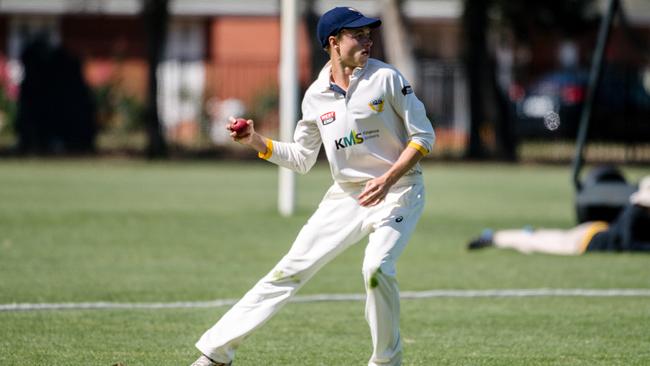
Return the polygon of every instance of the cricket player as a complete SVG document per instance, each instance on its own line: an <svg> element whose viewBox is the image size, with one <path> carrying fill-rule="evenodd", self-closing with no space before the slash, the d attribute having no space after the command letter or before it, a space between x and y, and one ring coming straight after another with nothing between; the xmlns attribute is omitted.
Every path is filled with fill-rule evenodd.
<svg viewBox="0 0 650 366"><path fill-rule="evenodd" d="M246 129L237 133L230 128L233 139L256 150L261 158L300 173L307 173L315 162L322 145L330 165L333 182L316 211L300 231L290 250L268 274L264 277L207 332L200 339L195 346L203 353L193 366L230 365L241 342L276 313L318 270L348 247L368 237L362 269L367 294L365 314L370 328L373 352L368 365L402 365L402 344L399 328L399 293L396 278L396 262L406 245L423 210L425 195L419 160L431 151L434 141L434 132L423 105L414 94L410 85L394 67L369 57L373 43L370 36L371 29L380 26L381 20L366 17L353 8L337 7L323 14L318 23L317 34L330 59L305 94L302 104L302 119L297 123L293 142L274 141L256 133L252 120L248 120Z"/></svg>
<svg viewBox="0 0 650 366"><path fill-rule="evenodd" d="M560 255L579 255L584 253L609 251L616 252L650 252L650 175L642 179L638 190L630 196L628 204L611 223L600 221L588 221L568 230L547 228L537 229L513 229L493 231L488 229L468 244L468 250L474 250L491 247L506 249L513 249L526 254L533 253L540 253Z"/></svg>

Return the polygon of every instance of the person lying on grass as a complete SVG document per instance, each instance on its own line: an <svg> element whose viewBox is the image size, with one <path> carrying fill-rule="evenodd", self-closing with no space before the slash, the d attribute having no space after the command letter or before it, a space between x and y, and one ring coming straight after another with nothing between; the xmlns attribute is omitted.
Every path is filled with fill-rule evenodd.
<svg viewBox="0 0 650 366"><path fill-rule="evenodd" d="M514 249L523 253L531 253L535 252L562 255L577 255L592 251L637 252L650 252L650 175L642 179L639 190L630 196L630 201L612 223L597 221L585 222L569 230L547 228L535 229L530 228L501 230L495 231L487 229L478 237L470 241L468 245L468 250L475 250L489 247Z"/></svg>

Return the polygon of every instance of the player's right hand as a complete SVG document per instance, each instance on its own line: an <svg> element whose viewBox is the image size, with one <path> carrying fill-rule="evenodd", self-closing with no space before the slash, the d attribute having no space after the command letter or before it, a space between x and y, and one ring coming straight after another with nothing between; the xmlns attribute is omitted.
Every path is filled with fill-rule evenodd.
<svg viewBox="0 0 650 366"><path fill-rule="evenodd" d="M267 151L266 138L257 133L254 128L254 121L250 119L246 120L247 126L242 130L238 132L234 131L232 127L234 122L235 122L237 118L231 117L229 119L230 123L225 127L229 131L231 137L234 141L246 146L250 147L262 154L265 154Z"/></svg>
<svg viewBox="0 0 650 366"><path fill-rule="evenodd" d="M228 130L233 141L246 145L250 145L252 136L255 134L254 127L254 121L250 119L246 120L246 123L249 125L244 129L238 132L234 131L232 127L235 122L238 119L232 116L229 119L230 124L227 124L226 129Z"/></svg>

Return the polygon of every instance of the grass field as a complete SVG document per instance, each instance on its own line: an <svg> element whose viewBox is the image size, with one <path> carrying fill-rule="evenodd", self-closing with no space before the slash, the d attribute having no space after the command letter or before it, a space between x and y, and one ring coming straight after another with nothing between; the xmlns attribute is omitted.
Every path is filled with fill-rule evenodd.
<svg viewBox="0 0 650 366"><path fill-rule="evenodd" d="M283 255L330 183L328 167L319 164L310 174L298 178L298 214L284 219L276 214L276 168L262 162L220 163L150 163L112 160L60 161L0 160L0 303L123 302L172 302L238 298ZM427 205L416 233L398 264L400 286L405 292L438 289L592 289L629 288L650 289L650 255L592 254L579 257L562 257L491 250L468 253L464 244L484 228L535 226L571 227L574 223L569 168L562 167L479 164L426 164ZM544 297L472 298L437 298L402 301L402 331L405 343L405 366L420 365L650 365L650 298L646 297ZM197 355L193 342L228 309L216 308L141 310L71 310L0 312L0 365L188 365ZM291 303L241 347L236 366L296 365L349 366L366 364L371 346L361 302ZM361 266L364 244L360 242L331 263L301 290L300 294L363 293ZM650 169L625 168L631 181L650 173Z"/></svg>

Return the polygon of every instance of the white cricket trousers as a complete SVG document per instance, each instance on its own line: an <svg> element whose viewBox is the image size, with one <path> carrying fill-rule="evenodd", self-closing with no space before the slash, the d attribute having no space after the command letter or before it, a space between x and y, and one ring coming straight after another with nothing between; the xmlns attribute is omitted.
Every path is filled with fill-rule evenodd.
<svg viewBox="0 0 650 366"><path fill-rule="evenodd" d="M407 243L422 212L425 200L421 176L404 178L392 187L384 201L374 207L361 207L356 198L361 193L363 186L356 184L352 185L334 184L328 191L316 211L301 230L289 251L269 273L264 277L210 329L201 338L195 345L203 354L218 362L228 363L234 359L236 349L245 338L271 318L318 270L344 250L367 236L369 240L365 252L362 271L367 293L365 315L370 328L373 352L369 362L370 366L382 365L401 366L402 350L399 328L400 306L395 264Z"/></svg>

